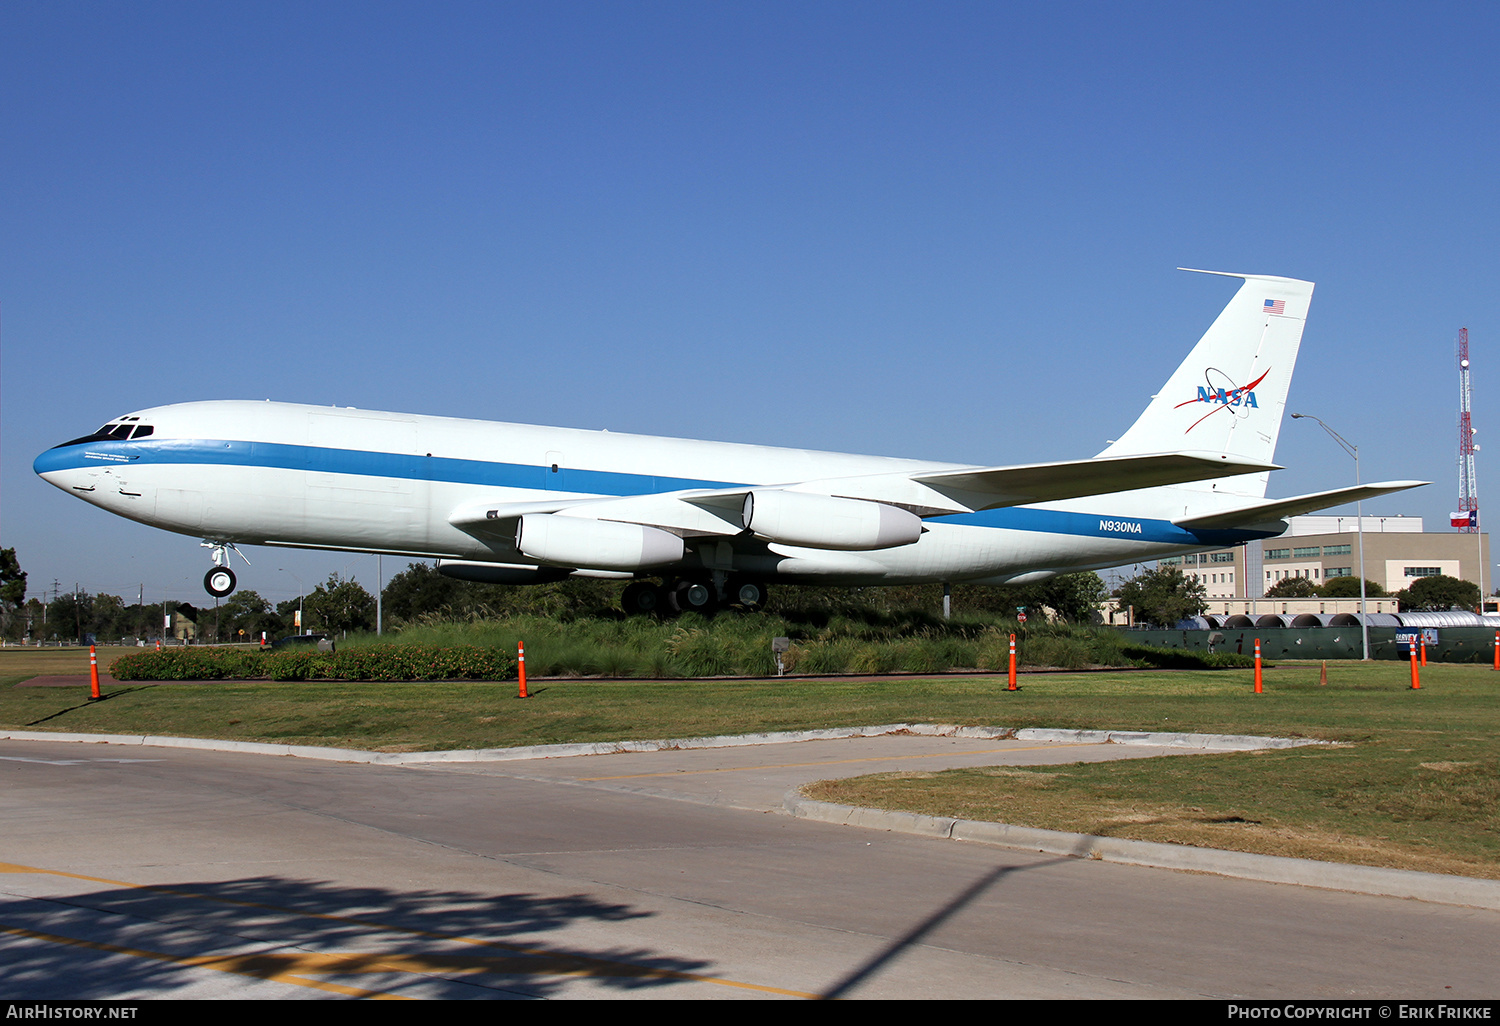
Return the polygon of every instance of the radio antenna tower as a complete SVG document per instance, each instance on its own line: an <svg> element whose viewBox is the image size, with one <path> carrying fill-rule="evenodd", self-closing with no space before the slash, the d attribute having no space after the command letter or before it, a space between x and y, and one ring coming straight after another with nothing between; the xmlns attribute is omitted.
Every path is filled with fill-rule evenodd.
<svg viewBox="0 0 1500 1026"><path fill-rule="evenodd" d="M1458 461L1459 471L1459 501L1458 512L1453 519L1462 534L1479 532L1477 485L1475 454L1478 448L1474 442L1474 429L1471 422L1470 364L1467 327L1460 329L1458 340L1458 355L1460 390L1459 435Z"/></svg>

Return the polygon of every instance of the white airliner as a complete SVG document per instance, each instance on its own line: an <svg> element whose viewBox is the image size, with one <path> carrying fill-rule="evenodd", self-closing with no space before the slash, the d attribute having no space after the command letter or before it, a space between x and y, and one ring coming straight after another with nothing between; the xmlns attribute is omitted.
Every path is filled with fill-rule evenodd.
<svg viewBox="0 0 1500 1026"><path fill-rule="evenodd" d="M203 539L214 556L204 587L217 597L235 589L228 552L241 543L438 558L441 572L464 579L522 585L574 576L637 579L623 595L629 611L711 609L723 602L756 609L771 581L869 586L921 582L1015 583L1219 547L1283 533L1283 518L1424 484L1400 480L1267 501L1266 484L1314 285L1278 276L1230 275L1245 282L1133 426L1092 460L1008 466L979 466L257 401L199 401L138 411L39 455L33 469L61 490L134 521Z"/></svg>

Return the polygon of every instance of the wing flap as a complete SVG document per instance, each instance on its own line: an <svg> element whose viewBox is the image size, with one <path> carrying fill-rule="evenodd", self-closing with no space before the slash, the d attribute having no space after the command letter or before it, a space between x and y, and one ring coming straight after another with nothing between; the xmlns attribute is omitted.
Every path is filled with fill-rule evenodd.
<svg viewBox="0 0 1500 1026"><path fill-rule="evenodd" d="M1175 525L1188 530L1246 528L1274 522L1286 518L1429 484L1423 481L1391 481L1351 487L1262 502L1174 521Z"/></svg>

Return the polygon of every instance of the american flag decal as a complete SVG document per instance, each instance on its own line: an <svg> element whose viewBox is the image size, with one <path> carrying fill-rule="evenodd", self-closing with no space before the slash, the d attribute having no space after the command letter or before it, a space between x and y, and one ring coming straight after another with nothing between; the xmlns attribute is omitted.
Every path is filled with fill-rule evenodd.
<svg viewBox="0 0 1500 1026"><path fill-rule="evenodd" d="M1284 314L1285 301L1268 299L1264 301L1264 312L1271 314Z"/></svg>

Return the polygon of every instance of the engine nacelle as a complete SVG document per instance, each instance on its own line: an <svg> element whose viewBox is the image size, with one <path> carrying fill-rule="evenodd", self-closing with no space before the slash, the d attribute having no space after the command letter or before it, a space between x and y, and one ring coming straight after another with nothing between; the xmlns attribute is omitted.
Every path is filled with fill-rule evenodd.
<svg viewBox="0 0 1500 1026"><path fill-rule="evenodd" d="M744 526L759 537L778 543L834 550L874 550L909 544L917 541L922 532L921 519L908 511L882 503L771 489L754 491L746 496L742 514Z"/></svg>
<svg viewBox="0 0 1500 1026"><path fill-rule="evenodd" d="M516 548L525 555L540 562L569 567L626 571L672 563L682 559L685 551L682 538L665 531L640 525L545 514L528 514L519 518L516 537Z"/></svg>

